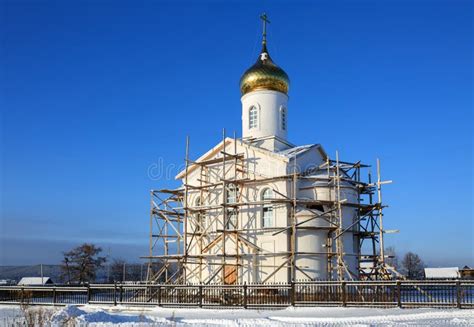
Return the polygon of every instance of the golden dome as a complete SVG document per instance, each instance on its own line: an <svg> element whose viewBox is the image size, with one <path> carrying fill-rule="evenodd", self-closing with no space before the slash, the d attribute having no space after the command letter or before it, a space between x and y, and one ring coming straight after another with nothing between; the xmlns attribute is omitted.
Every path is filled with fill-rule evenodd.
<svg viewBox="0 0 474 327"><path fill-rule="evenodd" d="M240 80L240 86L241 94L244 95L250 92L258 90L272 90L281 92L287 94L289 89L289 78L287 74L271 60L271 59L266 48L266 42L263 42L262 50L256 63L247 70L245 71Z"/></svg>

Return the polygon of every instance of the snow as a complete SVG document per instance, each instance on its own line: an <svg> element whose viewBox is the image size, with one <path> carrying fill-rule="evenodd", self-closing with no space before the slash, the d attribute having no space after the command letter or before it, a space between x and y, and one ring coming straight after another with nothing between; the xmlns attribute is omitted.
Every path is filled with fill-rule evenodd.
<svg viewBox="0 0 474 327"><path fill-rule="evenodd" d="M425 275L427 279L455 279L460 277L460 275L458 267L444 267L440 268L425 268Z"/></svg>
<svg viewBox="0 0 474 327"><path fill-rule="evenodd" d="M72 318L75 318L85 313L86 312L80 309L76 306L70 305L56 312L52 315L51 320L53 322L62 322Z"/></svg>
<svg viewBox="0 0 474 327"><path fill-rule="evenodd" d="M130 323L153 323L157 320L153 320L142 315L133 314L121 314L108 312L101 308L85 310L81 309L76 306L69 305L58 311L53 314L51 321L54 324L60 324L74 319L78 324L85 323L117 324ZM166 319L161 319L165 322L166 322Z"/></svg>
<svg viewBox="0 0 474 327"><path fill-rule="evenodd" d="M277 151L278 154L288 158L292 158L300 154L305 152L317 144L308 144L310 145L295 146L297 147L289 148L289 149L278 152Z"/></svg>
<svg viewBox="0 0 474 327"><path fill-rule="evenodd" d="M338 326L405 326L409 325L424 326L474 326L474 310L462 309L435 309L431 308L415 309L407 309L391 308L387 309L365 308L320 307L296 308L292 307L280 310L210 309L143 307L119 306L106 306L84 305L86 306L42 307L51 312L50 326L54 327L65 326L79 326L102 327L118 326L123 327L178 326ZM22 318L22 310L17 306L0 306L0 326L19 324ZM32 306L30 310L38 310L39 306Z"/></svg>
<svg viewBox="0 0 474 327"><path fill-rule="evenodd" d="M53 283L50 277L23 277L18 283L18 285L22 285L37 286L49 284L51 284Z"/></svg>

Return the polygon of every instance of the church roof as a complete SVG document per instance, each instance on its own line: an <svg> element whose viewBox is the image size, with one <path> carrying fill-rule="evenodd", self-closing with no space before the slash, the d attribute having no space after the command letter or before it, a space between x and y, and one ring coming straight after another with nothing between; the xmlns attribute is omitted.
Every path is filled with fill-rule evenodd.
<svg viewBox="0 0 474 327"><path fill-rule="evenodd" d="M219 143L196 160L194 161L198 163L211 158L219 154L219 153L223 148L225 142L226 146L231 145L235 140L231 138L225 138L225 141L221 141ZM250 148L255 151L274 158L285 161L288 161L288 159L271 151L240 141L238 141L240 145ZM188 168L188 174L195 170L199 166L196 164L191 164ZM180 179L184 177L186 172L187 171L183 170L175 176L175 179Z"/></svg>
<svg viewBox="0 0 474 327"><path fill-rule="evenodd" d="M317 149L324 159L328 157L326 153L320 144L312 144L300 146L293 147L279 152L275 152L258 147L238 140L237 142L243 146L250 148L255 151L272 158L283 161L288 162L295 157L305 153L311 149ZM197 163L210 159L219 154L219 153L223 148L224 142L227 146L233 143L234 139L230 138L226 138L225 141L220 142L214 147L208 151L196 160L194 161ZM183 170L175 176L175 179L179 179L184 178L186 174L186 170ZM188 168L188 173L193 172L199 165L195 164L191 164Z"/></svg>
<svg viewBox="0 0 474 327"><path fill-rule="evenodd" d="M289 89L289 78L285 71L273 62L269 54L265 44L263 44L261 52L255 64L245 71L240 80L240 89L242 95L258 90L269 90L278 91L287 94Z"/></svg>
<svg viewBox="0 0 474 327"><path fill-rule="evenodd" d="M267 49L266 30L266 25L269 21L265 13L261 17L263 24L262 49L255 64L245 71L240 80L240 89L242 96L248 93L259 90L269 90L278 91L287 94L289 89L290 82L287 73L273 62Z"/></svg>
<svg viewBox="0 0 474 327"><path fill-rule="evenodd" d="M293 147L276 153L287 158L292 158L301 154L309 150L314 147L319 146L319 144L308 144L310 145L305 145Z"/></svg>

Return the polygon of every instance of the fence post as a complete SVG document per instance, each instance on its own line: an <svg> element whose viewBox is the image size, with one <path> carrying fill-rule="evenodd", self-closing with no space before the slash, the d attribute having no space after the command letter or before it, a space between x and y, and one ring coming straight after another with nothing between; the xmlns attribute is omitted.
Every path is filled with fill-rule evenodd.
<svg viewBox="0 0 474 327"><path fill-rule="evenodd" d="M88 283L87 288L87 304L89 304L91 299L91 293L90 286Z"/></svg>
<svg viewBox="0 0 474 327"><path fill-rule="evenodd" d="M56 304L57 299L56 298L56 287L54 287L53 290L53 304Z"/></svg>
<svg viewBox="0 0 474 327"><path fill-rule="evenodd" d="M161 296L162 298L161 289L161 284L159 284L158 287L158 306L161 306L162 299Z"/></svg>
<svg viewBox="0 0 474 327"><path fill-rule="evenodd" d="M456 300L457 308L461 309L461 301L462 295L461 290L462 292L460 281L458 280L456 280Z"/></svg>
<svg viewBox="0 0 474 327"><path fill-rule="evenodd" d="M342 302L342 306L345 307L346 305L347 300L346 295L346 283L345 281L341 281L341 292Z"/></svg>
<svg viewBox="0 0 474 327"><path fill-rule="evenodd" d="M402 300L401 285L401 281L399 280L396 281L396 287L397 301L397 305L400 309L402 306Z"/></svg>
<svg viewBox="0 0 474 327"><path fill-rule="evenodd" d="M290 298L291 306L295 306L296 298L296 287L295 282L296 281L292 280L290 286Z"/></svg>
<svg viewBox="0 0 474 327"><path fill-rule="evenodd" d="M114 283L114 289L113 293L114 299L114 304L116 307L117 303L117 299L116 295L117 291L117 285L115 281Z"/></svg>
<svg viewBox="0 0 474 327"><path fill-rule="evenodd" d="M123 284L120 284L120 286L119 291L120 289L119 296L119 301L121 305L123 301Z"/></svg>
<svg viewBox="0 0 474 327"><path fill-rule="evenodd" d="M25 288L21 287L20 294L20 303L23 303L24 299L24 289Z"/></svg>
<svg viewBox="0 0 474 327"><path fill-rule="evenodd" d="M243 306L246 310L247 309L248 303L248 293L247 284L248 283L244 282L243 289L244 297L243 302L244 300L243 305Z"/></svg>
<svg viewBox="0 0 474 327"><path fill-rule="evenodd" d="M202 284L199 284L199 307L202 308L202 302L203 292L203 288Z"/></svg>

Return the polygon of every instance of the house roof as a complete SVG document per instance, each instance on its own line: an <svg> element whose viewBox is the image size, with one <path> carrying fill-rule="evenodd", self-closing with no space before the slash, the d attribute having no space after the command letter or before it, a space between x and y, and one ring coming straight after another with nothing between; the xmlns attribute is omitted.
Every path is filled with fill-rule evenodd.
<svg viewBox="0 0 474 327"><path fill-rule="evenodd" d="M24 277L19 281L18 285L42 285L51 284L53 283L50 277Z"/></svg>
<svg viewBox="0 0 474 327"><path fill-rule="evenodd" d="M428 279L439 279L454 278L458 278L459 276L459 271L458 267L443 267L439 268L425 268L425 277Z"/></svg>
<svg viewBox="0 0 474 327"><path fill-rule="evenodd" d="M326 153L320 144L312 144L300 146L293 147L279 152L275 152L268 150L243 142L239 140L240 144L245 147L252 150L273 158L287 162L291 159L306 152L311 149L317 148L318 150L324 158L328 158ZM222 150L224 146L224 141L226 146L232 144L235 140L231 138L227 138L220 142L214 147L205 153L194 162L201 162L209 159L213 157L217 154ZM183 170L175 176L175 179L179 179L184 178L186 171L187 170ZM188 173L193 172L199 165L191 164L188 168Z"/></svg>

